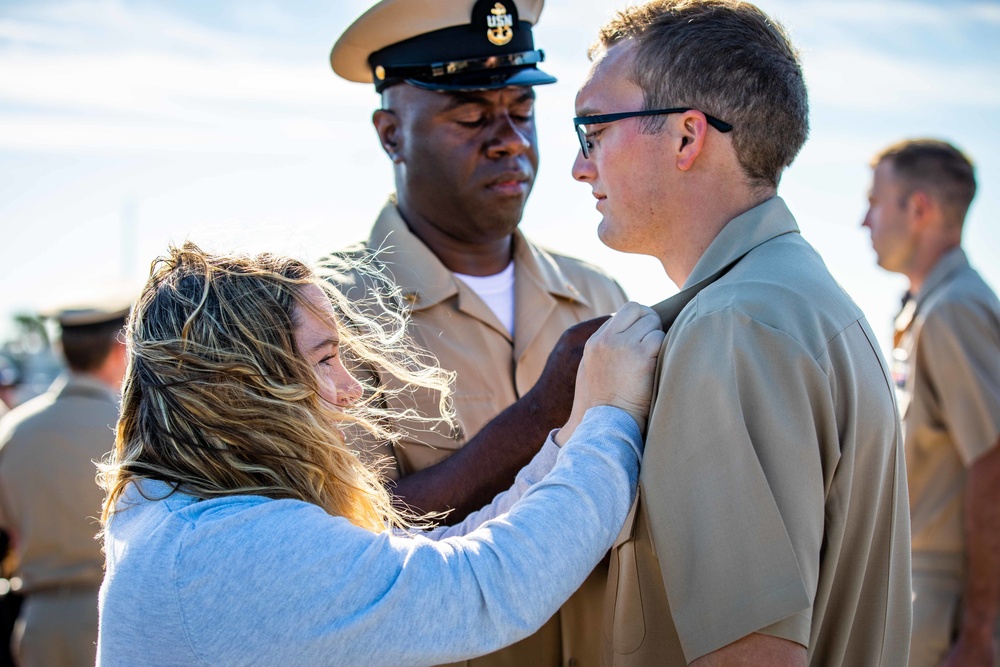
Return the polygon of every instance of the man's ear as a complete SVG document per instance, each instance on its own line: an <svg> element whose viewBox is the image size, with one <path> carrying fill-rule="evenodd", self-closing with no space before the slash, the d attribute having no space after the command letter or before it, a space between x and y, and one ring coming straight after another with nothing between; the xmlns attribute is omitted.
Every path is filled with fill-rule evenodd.
<svg viewBox="0 0 1000 667"><path fill-rule="evenodd" d="M682 171L690 170L702 151L709 126L703 112L695 110L689 110L679 117L680 134L675 143L677 147L676 154L676 167Z"/></svg>
<svg viewBox="0 0 1000 667"><path fill-rule="evenodd" d="M398 117L393 111L386 109L378 109L373 114L372 120L383 149L394 163L400 163L402 159L401 154L403 133L401 131Z"/></svg>
<svg viewBox="0 0 1000 667"><path fill-rule="evenodd" d="M125 377L128 365L127 345L122 340L116 340L107 358L106 358L99 371L109 384L120 387Z"/></svg>
<svg viewBox="0 0 1000 667"><path fill-rule="evenodd" d="M939 216L938 204L936 199L923 190L917 189L910 194L907 203L908 212L914 224L917 229L925 229L931 221Z"/></svg>

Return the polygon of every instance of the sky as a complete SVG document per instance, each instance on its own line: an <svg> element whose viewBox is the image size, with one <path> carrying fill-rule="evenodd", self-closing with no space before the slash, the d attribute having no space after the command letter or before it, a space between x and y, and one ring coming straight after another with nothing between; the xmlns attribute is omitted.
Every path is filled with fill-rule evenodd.
<svg viewBox="0 0 1000 667"><path fill-rule="evenodd" d="M379 99L371 86L342 81L329 70L328 53L337 37L371 2L363 0L170 0L0 0L0 340L10 332L9 317L110 291L138 293L152 260L171 244L190 239L212 249L283 252L308 260L362 239L393 188L391 169L369 121ZM872 154L904 137L929 136L952 141L975 159L980 186L966 223L965 246L972 262L995 289L1000 281L1000 2L762 0L758 5L787 28L802 57L811 103L811 136L778 189L797 218L804 237L818 249L833 274L864 311L880 339L887 342L906 279L877 268L863 220ZM600 25L624 0L548 0L535 31L535 44L547 53L543 69L559 78L557 84L537 87L537 119L541 167L521 228L541 245L597 263L614 275L634 300L651 304L677 291L655 259L612 252L596 239L599 216L588 186L574 181L569 172L578 147L572 124L574 96L588 68L586 51Z"/></svg>

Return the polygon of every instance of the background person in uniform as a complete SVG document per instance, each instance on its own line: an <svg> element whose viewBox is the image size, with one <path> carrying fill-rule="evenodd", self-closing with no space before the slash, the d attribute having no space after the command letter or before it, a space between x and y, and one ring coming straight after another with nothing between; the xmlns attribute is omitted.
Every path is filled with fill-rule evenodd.
<svg viewBox="0 0 1000 667"><path fill-rule="evenodd" d="M94 463L112 450L118 411L118 393L126 365L125 347L118 337L128 312L127 303L68 309L57 314L61 330L61 347L68 369L45 393L22 404L0 420L0 526L11 534L24 600L12 639L14 655L20 667L52 667L94 665L97 633L97 594L103 575L104 558L97 537L103 494L95 479L97 471Z"/></svg>
<svg viewBox="0 0 1000 667"><path fill-rule="evenodd" d="M897 666L905 663L910 628L909 531L902 438L888 370L865 317L834 280L776 192L779 179L808 137L808 95L796 51L779 25L750 3L721 0L660 0L629 8L607 22L591 52L592 68L576 99L581 148L573 169L576 178L591 185L602 219L597 230L602 241L616 250L654 255L683 292L654 307L671 327L662 347L636 506L612 553L605 635L605 665L736 665Z"/></svg>
<svg viewBox="0 0 1000 667"><path fill-rule="evenodd" d="M381 146L393 163L396 191L380 214L367 241L347 254L359 256L374 254L404 292L403 302L389 305L412 316L408 334L437 357L442 367L457 372L454 401L459 427L449 431L415 431L385 453L394 459L395 495L422 511L453 509L457 520L505 488L551 430L565 421L572 403L572 385L581 344L598 323L591 322L563 334L569 327L617 309L626 299L619 285L592 265L536 247L517 230L538 166L533 86L556 81L536 67L543 54L534 48L531 31L542 9L542 0L441 0L417 3L406 0L383 0L354 22L338 40L330 55L334 72L351 81L374 82L382 104L372 117ZM601 606L606 572L602 567L537 635L473 665L597 665ZM364 299L375 285L356 272L336 279L352 299ZM433 394L419 392L397 406L435 415L437 407ZM545 362L555 347L554 363Z"/></svg>
<svg viewBox="0 0 1000 667"><path fill-rule="evenodd" d="M4 355L0 355L0 416L6 414L11 408L15 407L15 390L19 380L20 374L13 362Z"/></svg>
<svg viewBox="0 0 1000 667"><path fill-rule="evenodd" d="M10 581L15 568L13 554L10 550L10 538L7 532L0 528L0 667L14 667L15 664L11 650L11 638L13 634L14 626L23 600L19 593L14 590Z"/></svg>
<svg viewBox="0 0 1000 667"><path fill-rule="evenodd" d="M9 556L10 539L8 533L0 527L0 580L0 618L0 667L7 667L13 664L9 649L11 633L21 602L20 596L14 591L10 590L10 584L5 580L13 576L13 558ZM15 397L14 392L20 375L15 365L6 355L0 355L0 418L15 406Z"/></svg>
<svg viewBox="0 0 1000 667"><path fill-rule="evenodd" d="M919 139L902 141L887 148L874 157L869 210L862 224L869 229L880 267L907 276L910 286L896 324L892 369L901 397L912 524L914 621L910 666L975 666L996 664L996 624L1000 591L1000 302L969 263L960 245L965 216L977 189L972 163L957 149L944 141Z"/></svg>
<svg viewBox="0 0 1000 667"><path fill-rule="evenodd" d="M349 350L401 379L448 394L452 375L414 356L408 340L367 317L301 262L282 257L208 254L189 243L157 261L128 325L129 373L125 383L114 454L102 469L108 495L103 513L107 572L100 594L99 665L111 666L248 665L364 667L426 665L486 653L527 635L553 614L607 552L634 499L642 437L662 331L651 309L628 303L588 341L572 415L565 427L552 433L512 488L458 525L425 532L417 519L395 509L385 485L348 446L343 426L354 421L379 431L394 429L396 410L377 401L359 401L365 392L342 361Z"/></svg>
<svg viewBox="0 0 1000 667"><path fill-rule="evenodd" d="M12 589L9 580L13 575L15 558L10 549L10 535L0 527L0 667L9 667L13 665L13 657L10 650L12 632L21 605L22 599L18 592ZM20 374L15 364L5 355L0 354L0 418L16 405L15 390L20 378Z"/></svg>

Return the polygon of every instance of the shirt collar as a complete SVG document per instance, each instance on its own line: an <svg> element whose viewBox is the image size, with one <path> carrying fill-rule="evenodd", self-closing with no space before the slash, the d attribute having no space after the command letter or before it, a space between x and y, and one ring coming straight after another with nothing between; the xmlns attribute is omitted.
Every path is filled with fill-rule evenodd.
<svg viewBox="0 0 1000 667"><path fill-rule="evenodd" d="M60 376L52 385L52 389L58 396L84 396L92 398L103 399L117 405L119 401L119 395L103 382L83 374L70 371Z"/></svg>
<svg viewBox="0 0 1000 667"><path fill-rule="evenodd" d="M960 269L969 266L967 257L962 247L956 247L943 254L928 275L916 296L917 307L919 308L922 303L932 291L943 283L954 273Z"/></svg>
<svg viewBox="0 0 1000 667"><path fill-rule="evenodd" d="M426 309L456 295L459 290L454 275L408 227L400 214L393 195L382 209L372 229L368 242L368 248L379 249L378 258L387 268L413 310ZM566 277L551 256L527 242L520 230L515 230L513 237L513 252L516 280L529 279L551 294L588 305L587 300Z"/></svg>
<svg viewBox="0 0 1000 667"><path fill-rule="evenodd" d="M800 232L797 223L783 200L779 197L775 196L741 214L727 223L711 243L698 261L685 282L684 287L688 287L712 275L737 258L745 254L757 246L780 235Z"/></svg>

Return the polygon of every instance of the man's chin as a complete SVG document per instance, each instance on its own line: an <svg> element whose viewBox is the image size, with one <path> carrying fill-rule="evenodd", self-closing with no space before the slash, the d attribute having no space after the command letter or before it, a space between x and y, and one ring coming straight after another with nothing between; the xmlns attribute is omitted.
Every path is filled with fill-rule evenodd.
<svg viewBox="0 0 1000 667"><path fill-rule="evenodd" d="M611 249L622 253L656 257L650 250L650 246L644 245L636 239L628 239L614 233L610 224L608 224L603 219L598 228L598 238L605 246Z"/></svg>
<svg viewBox="0 0 1000 667"><path fill-rule="evenodd" d="M486 202L480 212L481 212L480 220L488 220L488 228L501 236L506 236L513 233L517 228L522 218L525 200L516 201Z"/></svg>
<svg viewBox="0 0 1000 667"><path fill-rule="evenodd" d="M487 218L481 216L473 221L470 221L470 226L461 237L463 241L471 243L490 243L509 238L517 229L521 219L519 212L517 216L499 216Z"/></svg>
<svg viewBox="0 0 1000 667"><path fill-rule="evenodd" d="M483 201L483 206L485 210L495 211L497 215L509 218L512 217L519 221L531 190L525 190L518 194L501 194L494 192Z"/></svg>
<svg viewBox="0 0 1000 667"><path fill-rule="evenodd" d="M614 234L612 224L605 215L601 220L598 226L597 233L599 240L608 248L622 252L631 252L622 247L621 240Z"/></svg>

